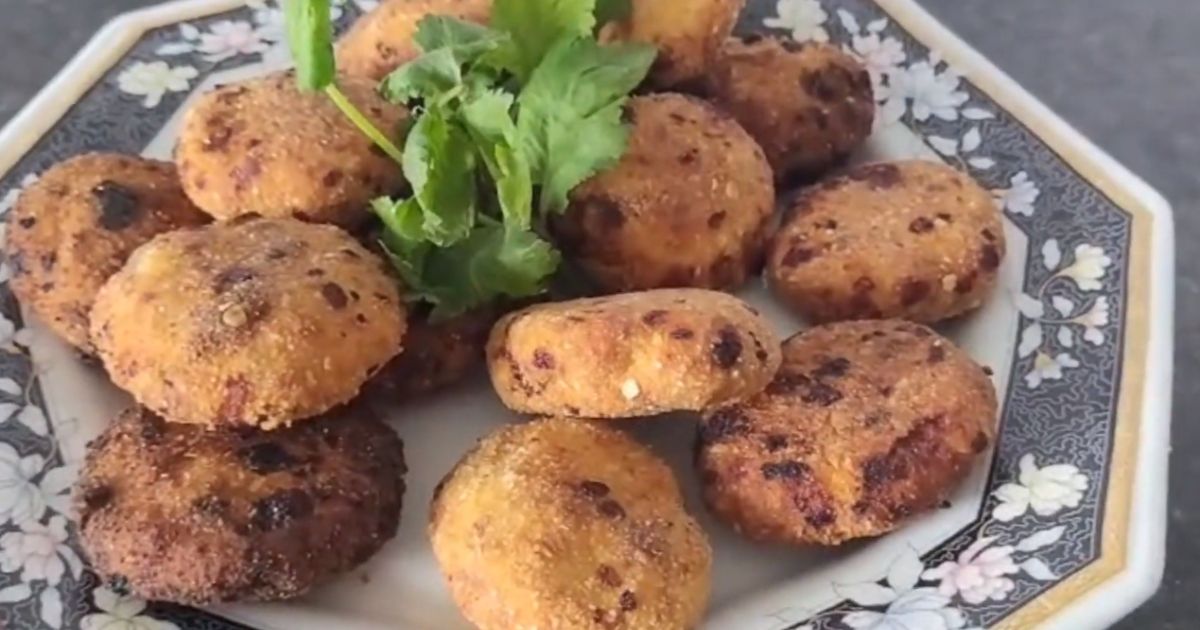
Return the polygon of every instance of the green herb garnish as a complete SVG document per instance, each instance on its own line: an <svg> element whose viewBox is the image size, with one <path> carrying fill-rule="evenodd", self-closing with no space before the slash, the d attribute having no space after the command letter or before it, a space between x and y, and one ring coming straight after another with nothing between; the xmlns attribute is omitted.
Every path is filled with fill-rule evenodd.
<svg viewBox="0 0 1200 630"><path fill-rule="evenodd" d="M380 93L392 102L409 106L416 115L400 150L357 111L336 88L329 0L290 0L286 16L299 84L305 90L324 90L347 116L401 166L412 188L411 198L379 198L371 205L386 227L382 241L392 262L408 286L410 297L432 303L434 319L451 317L501 297L522 298L543 292L560 264L561 254L538 232L546 217L567 208L569 191L589 177L616 164L626 149L629 131L620 116L629 93L645 78L655 57L654 47L639 44L599 45L592 35L599 24L629 15L629 0L495 0L491 28L439 15L421 19L414 38L424 55L391 73L380 85Z"/></svg>

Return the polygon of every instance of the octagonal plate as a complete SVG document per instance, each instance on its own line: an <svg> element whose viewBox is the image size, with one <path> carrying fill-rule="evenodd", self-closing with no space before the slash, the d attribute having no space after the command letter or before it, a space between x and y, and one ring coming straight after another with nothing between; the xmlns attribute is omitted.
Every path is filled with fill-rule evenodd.
<svg viewBox="0 0 1200 630"><path fill-rule="evenodd" d="M740 630L895 628L942 630L976 627L1102 627L1140 603L1156 589L1162 570L1171 367L1173 234L1170 210L1161 197L1085 140L909 0L749 0L740 31L769 32L801 40L829 39L864 57L872 70L881 112L875 135L857 160L916 156L953 163L989 186L1004 211L1011 250L1002 272L1002 289L983 311L945 331L992 370L1003 401L999 444L942 511L919 518L888 537L836 551L792 551L749 545L703 514L688 466L693 427L689 421L645 421L632 428L675 466L716 549L713 606L705 628ZM86 445L129 400L21 311L6 286L0 290L0 626L18 628L98 628L122 620L143 628L466 628L442 584L424 537L425 509L436 481L479 436L513 417L499 406L482 376L445 396L387 412L409 447L411 474L401 535L367 566L291 604L229 606L205 611L137 600L99 585L78 552L67 496ZM180 113L207 88L287 66L280 9L268 1L185 0L130 14L111 23L0 135L0 213L7 212L21 189L58 160L89 150L110 150L169 158ZM745 293L789 334L803 327L754 288ZM343 0L334 9L341 28L375 2ZM992 576L983 582L964 579L975 570Z"/></svg>

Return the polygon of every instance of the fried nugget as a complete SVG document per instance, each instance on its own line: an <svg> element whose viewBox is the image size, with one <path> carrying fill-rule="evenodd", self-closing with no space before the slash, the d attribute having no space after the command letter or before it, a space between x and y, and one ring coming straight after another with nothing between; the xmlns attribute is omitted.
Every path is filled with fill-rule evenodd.
<svg viewBox="0 0 1200 630"><path fill-rule="evenodd" d="M396 534L404 489L403 443L389 427L359 410L351 410L278 432L219 430L167 422L143 408L126 410L91 446L75 493L83 549L102 578L124 584L142 598L195 605L242 600L275 600L299 597L315 585L365 562Z"/></svg>
<svg viewBox="0 0 1200 630"><path fill-rule="evenodd" d="M175 156L184 187L191 199L210 215L223 220L252 213L271 218L292 217L308 221L354 227L368 218L367 207L372 198L401 191L405 185L400 166L375 146L323 92L301 92L291 71L221 87L202 96L185 114ZM405 110L382 99L371 80L343 77L337 82L342 92L377 129L395 139L406 116Z"/></svg>
<svg viewBox="0 0 1200 630"><path fill-rule="evenodd" d="M473 369L484 364L485 350L490 331L502 312L498 307L487 306L441 322L430 321L427 313L414 313L410 315L404 341L404 350L367 384L370 395L393 401L413 399L453 385L469 375Z"/></svg>
<svg viewBox="0 0 1200 630"><path fill-rule="evenodd" d="M583 420L550 419L504 428L481 442L443 482L434 498L429 529L435 555L457 603L467 618L481 630L644 628L682 630L696 627L704 613L711 586L711 550L703 532L684 509L682 495L669 467L652 453L622 433Z"/></svg>
<svg viewBox="0 0 1200 630"><path fill-rule="evenodd" d="M779 341L769 323L750 306L728 294L699 290L660 290L540 305L507 316L496 325L488 345L488 359L493 384L504 403L514 410L537 414L605 418L641 417L672 411L702 409L747 398L763 390L780 365Z"/></svg>
<svg viewBox="0 0 1200 630"><path fill-rule="evenodd" d="M897 528L905 518L933 508L949 495L996 436L997 397L985 370L947 340L921 325L893 320L840 323L815 328L788 340L783 346L784 364L765 392L750 400L708 412L700 428L696 460L707 505L718 516L752 540L794 544L837 545L856 538L878 536Z"/></svg>
<svg viewBox="0 0 1200 630"><path fill-rule="evenodd" d="M776 202L771 170L758 145L732 118L703 101L676 93L634 98L626 109L634 125L628 150L617 166L583 183L572 192L570 209L553 223L554 234L563 249L603 291L613 293L670 287L690 287L729 290L739 287L760 270L769 223Z"/></svg>
<svg viewBox="0 0 1200 630"><path fill-rule="evenodd" d="M631 0L631 13L628 19L606 25L600 30L601 41L629 41L653 44L660 50L650 74L650 83L659 88L698 87L707 69L714 63L723 42L732 31L746 0L676 0L669 2L658 0Z"/></svg>
<svg viewBox="0 0 1200 630"><path fill-rule="evenodd" d="M11 288L23 305L39 316L50 329L86 354L94 354L88 330L90 312L97 292L110 276L118 271L135 249L157 235L182 227L202 225L209 219L191 203L181 189L173 164L109 153L92 153L71 158L49 169L20 195L8 220L6 254L13 273Z"/></svg>
<svg viewBox="0 0 1200 630"><path fill-rule="evenodd" d="M715 104L731 113L760 144L780 180L795 176L810 177L825 171L846 157L870 136L874 119L875 103L870 76L860 61L830 44L811 43L797 44L789 40L753 36L747 39L728 39L707 78L708 92Z"/></svg>
<svg viewBox="0 0 1200 630"><path fill-rule="evenodd" d="M398 67L420 56L421 51L412 38L421 19L432 15L452 17L471 22L487 23L490 17L493 0L385 0L379 6L357 20L337 44L337 58L339 71L349 76L380 80Z"/></svg>
<svg viewBox="0 0 1200 630"><path fill-rule="evenodd" d="M940 163L915 160L860 166L845 175L814 186L797 199L776 236L768 258L767 276L775 295L801 315L817 322L895 317L931 324L976 310L993 291L1006 247L1001 214L990 194L968 176Z"/></svg>
<svg viewBox="0 0 1200 630"><path fill-rule="evenodd" d="M136 251L125 267L100 290L92 315L92 338L113 381L153 411L173 421L217 426L247 425L271 429L320 414L353 398L367 379L400 352L406 312L384 263L339 229L287 219L251 219L162 235Z"/></svg>

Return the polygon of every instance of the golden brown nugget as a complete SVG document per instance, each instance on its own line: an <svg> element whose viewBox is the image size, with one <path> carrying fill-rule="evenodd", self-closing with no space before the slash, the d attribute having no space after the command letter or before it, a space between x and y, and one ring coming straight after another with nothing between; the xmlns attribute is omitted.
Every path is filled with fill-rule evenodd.
<svg viewBox="0 0 1200 630"><path fill-rule="evenodd" d="M447 16L486 25L490 18L493 0L385 0L377 8L358 19L337 44L338 70L348 76L379 80L402 65L420 56L421 52L413 39L421 18L432 15Z"/></svg>
<svg viewBox="0 0 1200 630"><path fill-rule="evenodd" d="M986 371L953 344L922 325L892 320L832 324L812 329L785 342L783 367L765 392L748 401L708 412L701 426L696 456L706 502L714 513L752 540L793 544L837 545L852 539L882 535L898 527L905 518L939 505L968 473L972 464L995 438L998 399Z"/></svg>
<svg viewBox="0 0 1200 630"><path fill-rule="evenodd" d="M632 12L627 20L611 23L601 28L601 41L629 41L653 44L660 50L650 74L650 83L659 88L692 87L702 83L704 74L715 60L723 41L730 35L746 0L674 0L670 2L659 0L632 0Z"/></svg>
<svg viewBox="0 0 1200 630"><path fill-rule="evenodd" d="M89 315L97 292L107 279L118 271L136 248L160 233L208 222L208 218L191 203L181 189L173 164L109 153L94 153L73 157L52 167L21 194L8 220L6 252L13 274L11 285L15 296L54 332L88 355L94 353L89 334Z"/></svg>
<svg viewBox="0 0 1200 630"><path fill-rule="evenodd" d="M566 214L554 222L554 233L561 246L602 290L613 293L669 287L691 287L730 290L738 288L761 269L769 222L775 206L775 191L770 168L758 145L732 118L701 100L675 93L634 98L626 109L634 124L628 150L617 166L581 184L571 195L572 203Z"/></svg>
<svg viewBox="0 0 1200 630"><path fill-rule="evenodd" d="M917 160L859 166L845 175L810 188L795 202L777 235L768 257L768 279L776 296L800 314L816 322L897 317L932 324L977 309L993 291L1006 248L1001 216L990 194L968 176L942 164Z"/></svg>
<svg viewBox="0 0 1200 630"><path fill-rule="evenodd" d="M405 326L405 309L383 262L338 228L308 224L290 219L246 219L161 236L139 249L99 293L92 316L92 337L113 381L150 409L172 421L217 426L251 426L269 430L318 415L355 397L366 380L399 353Z"/></svg>
<svg viewBox="0 0 1200 630"><path fill-rule="evenodd" d="M186 192L196 204L222 221L251 213L273 218L293 217L308 221L353 227L368 218L367 205L373 198L401 190L405 185L400 166L380 150L321 92L303 92L296 86L294 73L286 72L218 88L202 96L185 115L175 156ZM384 101L371 80L343 77L337 83L347 97L375 126L394 138L407 114L404 109Z"/></svg>
<svg viewBox="0 0 1200 630"><path fill-rule="evenodd" d="M124 412L102 436L92 443L75 494L83 549L101 578L124 585L142 598L197 605L240 600L277 600L299 597L313 586L362 564L396 534L405 487L403 445L395 433L381 422L357 409L277 432L218 430L166 422L145 409L135 408Z"/></svg>
<svg viewBox="0 0 1200 630"><path fill-rule="evenodd" d="M487 438L456 467L435 493L429 529L435 555L463 614L481 630L578 630L607 627L683 630L695 627L703 616L711 587L711 550L702 530L686 512L678 485L666 463L622 433L584 420L548 419L504 428Z"/></svg>
<svg viewBox="0 0 1200 630"><path fill-rule="evenodd" d="M789 40L752 36L747 39L728 39L708 76L708 93L716 104L732 114L760 144L779 179L820 174L846 157L870 136L875 112L875 101L869 74L859 61L830 44L809 43L797 44Z"/></svg>
<svg viewBox="0 0 1200 630"><path fill-rule="evenodd" d="M485 349L490 332L501 312L498 307L483 307L445 321L431 323L427 313L415 313L410 315L404 341L405 350L367 383L370 395L388 400L408 400L432 393L460 382L476 368L484 364Z"/></svg>
<svg viewBox="0 0 1200 630"><path fill-rule="evenodd" d="M496 325L488 345L488 359L493 384L502 401L512 409L526 413L604 418L630 418L684 410L697 411L751 397L761 391L774 375L780 363L779 340L768 321L747 304L728 294L699 290L662 290L534 306L506 317Z"/></svg>

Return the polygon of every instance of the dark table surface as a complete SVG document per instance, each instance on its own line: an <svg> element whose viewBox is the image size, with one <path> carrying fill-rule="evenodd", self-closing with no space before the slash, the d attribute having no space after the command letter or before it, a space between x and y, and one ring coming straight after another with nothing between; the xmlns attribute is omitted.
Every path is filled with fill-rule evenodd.
<svg viewBox="0 0 1200 630"><path fill-rule="evenodd" d="M1188 410L1200 408L1200 389L1192 385L1200 375L1200 293L1200 237L1200 176L1200 46L1190 43L1200 30L1200 1L1189 0L924 0L924 5L1043 101L1165 195L1175 207L1179 251L1174 445L1167 569L1162 589L1152 601L1117 627L1126 630L1149 628L1168 630L1195 628L1200 614L1200 542L1189 529L1200 526L1200 493L1190 484L1200 476L1200 442L1200 426L1188 421ZM0 123L8 120L86 41L104 21L120 12L156 3L152 0L0 0L4 13L0 33L6 51L0 63Z"/></svg>

